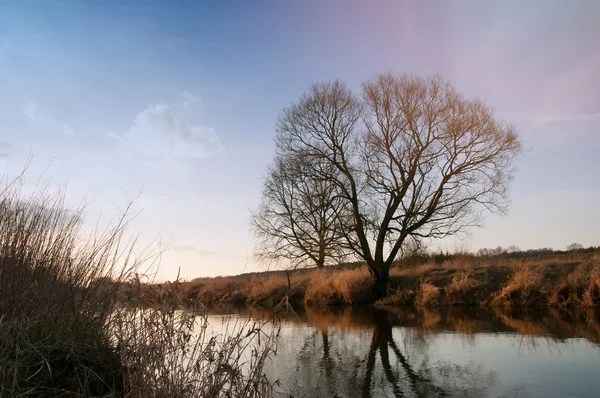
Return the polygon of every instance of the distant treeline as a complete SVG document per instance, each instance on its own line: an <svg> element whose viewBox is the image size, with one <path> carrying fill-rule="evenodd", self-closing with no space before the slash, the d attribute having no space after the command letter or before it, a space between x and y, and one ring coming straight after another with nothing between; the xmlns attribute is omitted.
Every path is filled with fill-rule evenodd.
<svg viewBox="0 0 600 398"><path fill-rule="evenodd" d="M423 264L433 262L437 264L441 264L447 261L473 259L471 260L494 259L503 259L542 258L551 256L575 254L580 254L600 252L600 246L591 246L586 248L579 244L575 243L568 246L566 250L556 250L548 247L544 248L534 249L522 250L515 246L510 246L506 248L499 246L496 248L483 248L474 253L465 251L452 253L447 251L435 251L429 252L425 251L407 256L397 261L397 266L410 266Z"/></svg>

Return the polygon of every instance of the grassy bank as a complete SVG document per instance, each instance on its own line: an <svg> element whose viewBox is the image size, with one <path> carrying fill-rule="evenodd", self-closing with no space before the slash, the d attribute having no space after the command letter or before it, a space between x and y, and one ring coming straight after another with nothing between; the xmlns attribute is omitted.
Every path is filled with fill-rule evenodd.
<svg viewBox="0 0 600 398"><path fill-rule="evenodd" d="M223 396L262 397L272 395L272 385L263 373L263 367L273 351L277 331L266 332L259 323L232 324L227 333L210 333L205 326L207 318L195 303L175 294L166 294L150 303L146 300L143 308L131 300L126 308L117 304L118 288L125 286L138 297L140 284L135 272L142 261L149 258L122 241L128 220L126 213L108 226L105 232L89 237L82 233L83 209L65 209L62 191L21 196L19 180L0 188L0 397L219 397ZM171 285L174 293L180 291L176 283Z"/></svg>
<svg viewBox="0 0 600 398"><path fill-rule="evenodd" d="M385 305L417 305L422 307L491 305L505 307L559 307L564 308L595 307L600 305L600 249L570 252L542 252L535 255L505 255L487 256L463 255L445 256L442 262L435 257L415 262L400 263L391 270L392 290L390 297L376 304ZM310 269L291 271L273 271L228 277L199 278L181 284L179 293L189 300L212 305L230 304L237 305L256 305L269 308L280 307L288 302L294 306L306 305L354 305L373 304L374 300L371 292L372 280L365 265L358 264L321 269ZM149 297L163 294L172 288L167 284L145 286L144 296ZM132 295L125 289L121 291L123 300Z"/></svg>

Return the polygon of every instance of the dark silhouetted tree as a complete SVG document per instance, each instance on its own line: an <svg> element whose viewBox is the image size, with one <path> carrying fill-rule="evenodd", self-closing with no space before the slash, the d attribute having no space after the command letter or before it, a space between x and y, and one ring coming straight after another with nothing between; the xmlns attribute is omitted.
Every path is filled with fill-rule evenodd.
<svg viewBox="0 0 600 398"><path fill-rule="evenodd" d="M354 95L341 81L315 84L294 104L284 109L278 118L276 144L278 158L287 159L303 158L309 164L320 165L301 178L313 179L320 184L326 179L334 194L337 208L326 213L335 217L336 232L330 235L337 248L347 250L366 262L374 278L377 297L387 295L390 268L408 238L439 238L466 231L471 227L480 225L484 211L506 212L508 186L514 171L514 160L521 150L521 143L514 129L496 118L492 109L479 100L467 99L440 78L423 78L403 75L383 74L362 84L361 96ZM290 219L312 213L309 201L299 200L296 204L305 208L292 212ZM278 237L280 228L277 223L269 232Z"/></svg>
<svg viewBox="0 0 600 398"><path fill-rule="evenodd" d="M339 221L345 204L335 182L331 177L336 171L331 165L316 161L304 156L277 156L274 163L269 169L263 184L262 200L256 211L252 213L251 222L252 229L257 239L255 254L259 259L268 261L289 260L293 267L306 266L315 266L319 267L340 262L345 258L348 251L343 245L343 238ZM328 178L318 178L325 175Z"/></svg>

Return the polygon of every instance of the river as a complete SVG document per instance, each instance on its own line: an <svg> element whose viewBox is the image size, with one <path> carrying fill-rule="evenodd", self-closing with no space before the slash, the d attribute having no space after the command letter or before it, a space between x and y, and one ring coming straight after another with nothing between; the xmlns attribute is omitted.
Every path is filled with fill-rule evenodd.
<svg viewBox="0 0 600 398"><path fill-rule="evenodd" d="M577 312L506 310L475 308L454 308L422 310L406 307L385 309L366 308L310 309L278 315L273 324L282 326L277 353L268 365L267 374L272 381L277 381L277 391L284 397L418 397L441 396L474 397L600 397L600 317L598 312L590 311ZM224 318L240 318L269 319L273 316L266 311L252 310L221 310L209 316L211 322L222 322Z"/></svg>

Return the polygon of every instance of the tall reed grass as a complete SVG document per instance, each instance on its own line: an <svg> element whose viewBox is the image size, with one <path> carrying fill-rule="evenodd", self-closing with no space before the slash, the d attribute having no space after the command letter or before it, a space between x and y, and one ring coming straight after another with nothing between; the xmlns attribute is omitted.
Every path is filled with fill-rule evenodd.
<svg viewBox="0 0 600 398"><path fill-rule="evenodd" d="M74 396L121 397L218 397L222 396L263 397L272 394L272 385L263 374L263 367L273 351L277 330L264 331L260 324L237 324L224 334L206 333L206 316L187 301L171 295L155 302L150 307L119 306L116 299L119 288L127 284L141 286L134 276L141 262L153 259L133 250L135 242L123 240L130 219L126 211L105 229L88 236L82 232L83 208L70 209L65 206L63 189L52 190L42 187L29 196L22 193L22 178L3 184L0 190L0 396L22 397Z"/></svg>

